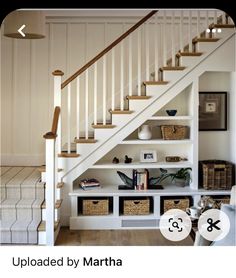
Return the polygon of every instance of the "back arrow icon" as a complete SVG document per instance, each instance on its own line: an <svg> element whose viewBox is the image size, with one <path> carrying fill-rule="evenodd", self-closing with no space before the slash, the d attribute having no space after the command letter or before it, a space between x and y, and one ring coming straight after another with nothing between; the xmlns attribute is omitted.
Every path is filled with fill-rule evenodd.
<svg viewBox="0 0 236 278"><path fill-rule="evenodd" d="M23 25L17 30L24 38L26 36L22 31L26 26L27 25Z"/></svg>

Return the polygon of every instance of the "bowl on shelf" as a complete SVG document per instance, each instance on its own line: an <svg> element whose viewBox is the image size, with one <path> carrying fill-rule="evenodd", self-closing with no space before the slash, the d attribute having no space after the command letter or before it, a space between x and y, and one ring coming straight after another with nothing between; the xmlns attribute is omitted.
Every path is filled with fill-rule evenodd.
<svg viewBox="0 0 236 278"><path fill-rule="evenodd" d="M177 112L177 110L173 110L175 109L171 110L166 110L166 113L170 116L175 116Z"/></svg>

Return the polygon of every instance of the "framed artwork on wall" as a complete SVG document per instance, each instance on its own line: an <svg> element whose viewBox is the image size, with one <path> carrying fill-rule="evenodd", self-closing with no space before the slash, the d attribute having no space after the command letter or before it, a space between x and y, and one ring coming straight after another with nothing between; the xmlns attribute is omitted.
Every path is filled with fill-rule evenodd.
<svg viewBox="0 0 236 278"><path fill-rule="evenodd" d="M227 130L227 92L199 92L199 130L202 131L222 131Z"/></svg>

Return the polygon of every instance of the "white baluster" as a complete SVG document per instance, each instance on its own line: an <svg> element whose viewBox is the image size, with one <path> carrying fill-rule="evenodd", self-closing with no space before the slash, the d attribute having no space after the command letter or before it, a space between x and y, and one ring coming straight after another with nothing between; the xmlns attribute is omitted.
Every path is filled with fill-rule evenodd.
<svg viewBox="0 0 236 278"><path fill-rule="evenodd" d="M89 105L88 107L89 102L88 83L88 68L85 72L85 139L88 139L88 129L89 121L88 123L89 115Z"/></svg>
<svg viewBox="0 0 236 278"><path fill-rule="evenodd" d="M175 22L174 24L175 14L173 9L172 13L171 28L171 53L172 65L174 68L175 64L175 37L174 26Z"/></svg>
<svg viewBox="0 0 236 278"><path fill-rule="evenodd" d="M200 31L200 12L198 9L197 14L197 29L196 27L197 31L196 29L197 35L197 37L199 37Z"/></svg>
<svg viewBox="0 0 236 278"><path fill-rule="evenodd" d="M71 153L71 83L68 84L67 101L67 135L68 153Z"/></svg>
<svg viewBox="0 0 236 278"><path fill-rule="evenodd" d="M183 36L183 31L184 33L183 26L184 28L183 19L184 15L183 14L183 10L181 10L180 17L179 30L180 46L180 51L183 52L184 52Z"/></svg>
<svg viewBox="0 0 236 278"><path fill-rule="evenodd" d="M80 76L78 76L76 80L76 122L77 130L76 135L79 140L80 136Z"/></svg>
<svg viewBox="0 0 236 278"><path fill-rule="evenodd" d="M148 81L150 78L149 63L150 56L149 53L149 25L147 22L145 25L145 40L146 56L146 80Z"/></svg>
<svg viewBox="0 0 236 278"><path fill-rule="evenodd" d="M188 24L189 24L188 29L188 38L189 48L189 52L192 52L192 12L190 9L189 13L189 17Z"/></svg>
<svg viewBox="0 0 236 278"><path fill-rule="evenodd" d="M137 53L138 57L137 56L138 60L138 76L137 81L138 95L141 96L141 28L139 28L137 32L138 32L138 40L137 45L138 49Z"/></svg>
<svg viewBox="0 0 236 278"><path fill-rule="evenodd" d="M112 61L111 76L111 90L112 98L111 102L112 112L115 108L115 50L113 47L111 54L112 52Z"/></svg>
<svg viewBox="0 0 236 278"><path fill-rule="evenodd" d="M45 189L46 209L46 243L49 247L54 245L55 238L54 231L55 207L54 209L55 203L55 186L56 182L55 177L55 139L46 139L46 155L45 153L46 159L46 185Z"/></svg>
<svg viewBox="0 0 236 278"><path fill-rule="evenodd" d="M103 125L106 125L106 93L107 95L106 88L107 90L106 81L106 56L107 55L103 56Z"/></svg>
<svg viewBox="0 0 236 278"><path fill-rule="evenodd" d="M217 10L214 10L214 24L217 24Z"/></svg>
<svg viewBox="0 0 236 278"><path fill-rule="evenodd" d="M62 96L61 83L62 77L64 74L63 72L59 70L55 70L53 73L54 77L54 107L59 106L61 109L61 94ZM60 113L58 121L57 142L57 152L58 154L61 153L61 148L62 150L61 143L62 145L61 138L61 113Z"/></svg>
<svg viewBox="0 0 236 278"><path fill-rule="evenodd" d="M206 29L210 28L209 27L209 12L207 9L206 14Z"/></svg>
<svg viewBox="0 0 236 278"><path fill-rule="evenodd" d="M167 58L166 43L166 12L164 9L163 18L163 64L165 67L167 62Z"/></svg>
<svg viewBox="0 0 236 278"><path fill-rule="evenodd" d="M120 47L120 110L124 110L124 43L122 40Z"/></svg>
<svg viewBox="0 0 236 278"><path fill-rule="evenodd" d="M94 65L94 125L97 125L97 62L95 62Z"/></svg>
<svg viewBox="0 0 236 278"><path fill-rule="evenodd" d="M158 17L156 13L155 18L154 39L154 58L155 62L154 60L155 72L155 80L157 81L159 80L158 75L159 69L159 65L158 48L158 36L159 32L157 31L159 31L158 26Z"/></svg>
<svg viewBox="0 0 236 278"><path fill-rule="evenodd" d="M132 34L130 34L129 37L129 75L128 73L129 77L129 94L131 97L132 93L132 89L133 91L132 84Z"/></svg>

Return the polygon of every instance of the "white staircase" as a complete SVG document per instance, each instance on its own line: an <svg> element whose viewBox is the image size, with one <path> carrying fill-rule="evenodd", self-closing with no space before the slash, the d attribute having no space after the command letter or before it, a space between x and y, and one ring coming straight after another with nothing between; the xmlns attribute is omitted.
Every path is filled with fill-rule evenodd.
<svg viewBox="0 0 236 278"><path fill-rule="evenodd" d="M168 15L165 10L157 12L153 11L69 78L62 83L63 72L59 70L54 71L54 105L55 109L52 130L45 135L46 143L46 172L42 171L41 178L41 184L46 183L45 206L42 216L43 222L39 228L38 244L44 244L53 245L60 228L60 212L54 209L60 206L62 197L59 188L64 182L66 186L64 193L62 206L65 210L70 211L70 204L68 195L73 189L72 182L130 134L172 99L188 86L195 83L199 76L215 64L220 65L222 59L229 59L229 68L231 64L229 55L224 55L232 43L235 32L234 26L228 16L219 11L183 12L171 11ZM32 235L32 243L35 243L34 231L36 220L32 220L33 211L37 214L36 208L40 201L38 196L33 203L26 198L22 200L15 201L7 186L3 186L3 190L8 190L9 197L5 197L1 204L3 211L10 205L12 209L12 214L6 217L11 223L7 222L2 230L5 238L5 242L10 243L9 226L12 226L12 237L11 242L16 244L19 237L26 239L26 231L21 229L21 220L25 218L28 223L27 233ZM71 114L72 94L76 94L76 114ZM81 99L80 90L85 90L85 99ZM66 94L66 105L62 101L62 94ZM65 111L66 119L62 118L61 110ZM221 33L212 32L221 28ZM173 37L178 32L178 41ZM117 54L119 58L119 65L116 64ZM89 102L89 94L92 98L92 103ZM77 122L74 129L72 122ZM102 77L98 79L98 71ZM27 212L22 214L23 208ZM199 89L194 85L194 90ZM101 108L97 103L102 103ZM14 234L15 242L12 241ZM209 33L205 32L209 28ZM19 220L15 215L19 215ZM16 224L12 225L15 220Z"/></svg>

